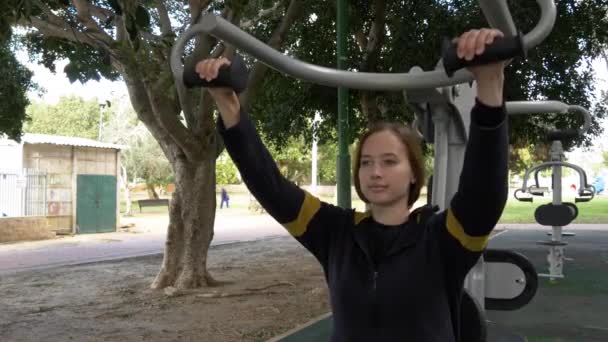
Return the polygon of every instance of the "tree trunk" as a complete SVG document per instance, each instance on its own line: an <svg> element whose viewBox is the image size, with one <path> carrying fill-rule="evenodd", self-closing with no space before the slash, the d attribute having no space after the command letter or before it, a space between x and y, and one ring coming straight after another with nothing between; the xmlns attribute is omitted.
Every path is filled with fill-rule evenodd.
<svg viewBox="0 0 608 342"><path fill-rule="evenodd" d="M126 209L124 215L125 216L130 217L128 216L133 216L132 211L132 203L131 196L130 192L131 188L129 185L127 173L125 167L121 165L120 167L121 171L119 179L120 181L120 185L123 191L125 198L126 205Z"/></svg>
<svg viewBox="0 0 608 342"><path fill-rule="evenodd" d="M214 193L215 167L215 160L210 158L198 163L192 163L182 159L175 161L176 188L171 200L170 209L170 221L165 249L163 264L151 287L155 289L160 289L170 286L180 289L185 289L217 285L207 270L207 253L213 237L213 224L215 216L216 201L215 196L207 196Z"/></svg>
<svg viewBox="0 0 608 342"><path fill-rule="evenodd" d="M148 198L153 199L159 199L159 197L158 193L157 193L154 185L152 184L147 183L146 186L148 194Z"/></svg>
<svg viewBox="0 0 608 342"><path fill-rule="evenodd" d="M133 216L132 209L132 200L130 192L130 188L128 186L124 188L124 190L126 206L125 214L124 215L128 217Z"/></svg>

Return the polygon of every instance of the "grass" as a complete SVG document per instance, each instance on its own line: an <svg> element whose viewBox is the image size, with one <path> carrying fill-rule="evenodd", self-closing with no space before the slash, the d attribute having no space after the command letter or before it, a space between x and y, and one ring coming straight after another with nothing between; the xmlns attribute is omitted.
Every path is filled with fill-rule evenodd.
<svg viewBox="0 0 608 342"><path fill-rule="evenodd" d="M499 223L535 223L534 212L538 206L551 202L551 197L535 197L533 203L525 202L519 202L511 197L508 201ZM595 224L608 223L608 196L599 196L588 202L576 203L579 210L579 214L577 218L573 223L584 223ZM133 212L135 216L155 215L168 214L168 208L163 206L143 208L142 213L139 212L139 208L137 204L138 199L146 198L146 194L135 194L132 199ZM230 211L236 209L242 212L246 212L249 206L250 196L248 193L234 193L230 195ZM359 211L365 211L365 204L353 193L352 206ZM321 197L320 200L330 203L335 204L336 200L334 197ZM421 200L414 206L416 207L425 203L425 194L421 194ZM126 207L125 202L121 200L120 207L121 213L125 213ZM574 202L574 198L565 198L563 202ZM216 198L219 211L220 197L218 194Z"/></svg>

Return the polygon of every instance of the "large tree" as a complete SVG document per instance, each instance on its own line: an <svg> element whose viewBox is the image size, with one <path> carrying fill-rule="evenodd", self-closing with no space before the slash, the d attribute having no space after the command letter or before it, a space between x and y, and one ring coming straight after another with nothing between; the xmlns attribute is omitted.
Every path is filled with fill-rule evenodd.
<svg viewBox="0 0 608 342"><path fill-rule="evenodd" d="M263 25L270 33L266 42L279 49L298 12L299 1L225 1L191 0L186 3L162 0L150 1L128 0L8 0L13 22L30 30L25 38L29 52L34 58L53 71L56 59L67 58L70 62L63 70L72 81L85 81L102 77L112 80L122 80L126 83L132 105L138 116L158 143L172 166L175 175L176 187L170 206L170 220L163 264L151 287L156 288L171 286L179 288L191 288L215 284L214 280L207 268L207 251L213 236L213 226L215 214L215 160L220 150L220 144L216 133L211 98L200 90L188 90L181 84L175 84L169 65L170 50L177 36L199 19L203 13L212 11L247 29ZM195 39L191 51L192 58L186 58L185 64L210 55L217 42L212 37L201 35ZM259 88L267 68L257 64L252 67L249 84L251 89ZM215 56L228 51L227 47L222 46L214 50ZM252 94L244 93L241 100L249 104Z"/></svg>

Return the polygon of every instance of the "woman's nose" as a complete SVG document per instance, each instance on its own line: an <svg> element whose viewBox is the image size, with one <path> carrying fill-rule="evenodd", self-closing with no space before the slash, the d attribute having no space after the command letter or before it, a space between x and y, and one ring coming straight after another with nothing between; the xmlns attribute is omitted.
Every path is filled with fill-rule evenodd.
<svg viewBox="0 0 608 342"><path fill-rule="evenodd" d="M372 172L371 174L373 178L377 178L381 177L382 173L382 171L381 166L377 163L375 164L374 164L372 168Z"/></svg>

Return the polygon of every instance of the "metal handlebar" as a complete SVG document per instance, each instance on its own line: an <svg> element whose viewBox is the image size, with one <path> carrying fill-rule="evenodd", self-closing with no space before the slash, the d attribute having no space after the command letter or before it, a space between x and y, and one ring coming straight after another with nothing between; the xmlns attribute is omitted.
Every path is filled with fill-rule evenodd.
<svg viewBox="0 0 608 342"><path fill-rule="evenodd" d="M584 134L590 128L591 122L591 114L583 107L576 105L570 105L557 101L536 101L532 102L526 101L510 101L505 103L506 110L509 115L527 114L534 113L577 113L583 116L584 121L583 126L578 130L578 134Z"/></svg>
<svg viewBox="0 0 608 342"><path fill-rule="evenodd" d="M187 41L197 34L204 33L212 35L239 48L275 70L309 82L334 87L345 87L355 89L384 90L425 89L453 85L471 81L473 76L464 69L457 71L452 77L448 77L443 69L418 73L370 73L343 71L306 63L290 57L270 47L219 16L208 14L202 18L200 23L194 25L178 38L172 50L171 57L171 69L177 80L183 81L183 69L181 58ZM555 4L553 0L537 0L541 10L541 16L536 27L522 38L524 51L537 45L548 36L555 22L556 16ZM490 24L501 25L499 18L504 18L508 23L510 16L506 3L498 6L491 14L486 13ZM490 0L480 1L491 8Z"/></svg>
<svg viewBox="0 0 608 342"><path fill-rule="evenodd" d="M543 169L549 168L554 166L567 167L571 168L578 172L579 176L579 189L586 189L590 186L587 183L586 173L582 168L576 165L569 163L561 161L549 161L551 162L546 162L535 166L527 170L523 178L523 184L521 190L525 193L528 189L527 185L528 179L531 173L536 171L537 172Z"/></svg>

